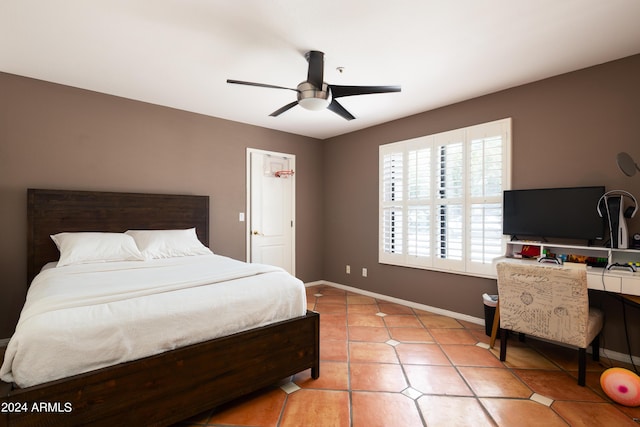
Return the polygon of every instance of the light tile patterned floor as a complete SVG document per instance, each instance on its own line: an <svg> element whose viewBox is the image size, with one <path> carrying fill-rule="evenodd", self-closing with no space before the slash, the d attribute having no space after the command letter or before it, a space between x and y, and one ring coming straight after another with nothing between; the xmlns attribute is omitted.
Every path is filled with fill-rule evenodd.
<svg viewBox="0 0 640 427"><path fill-rule="evenodd" d="M307 427L444 426L637 426L636 417L640 419L640 408L629 408L610 402L599 385L600 375L607 367L624 365L603 357L599 363L588 360L587 387L577 386L577 351L528 339L524 344L510 339L507 360L504 364L498 360L499 346L489 351L485 327L321 285L307 288L308 308L321 313L321 377L312 381L309 370L286 379L281 383L197 416L176 426L303 426Z"/></svg>

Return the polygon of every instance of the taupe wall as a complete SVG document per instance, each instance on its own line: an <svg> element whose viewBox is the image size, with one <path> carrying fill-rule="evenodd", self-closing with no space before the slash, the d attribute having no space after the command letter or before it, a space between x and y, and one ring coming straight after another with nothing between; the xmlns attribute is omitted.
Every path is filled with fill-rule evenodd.
<svg viewBox="0 0 640 427"><path fill-rule="evenodd" d="M513 188L530 188L591 185L604 185L609 189L625 189L640 197L640 174L630 178L623 175L616 166L615 157L618 152L627 151L640 163L640 55L485 96L325 141L324 216L325 220L324 279L375 292L483 318L483 307L480 296L484 292L496 293L495 280L377 264L378 216L378 145L508 117L513 118ZM621 334L620 304L610 298L603 298L603 304L609 306L607 346L625 352ZM630 222L630 231L640 232L640 214ZM630 310L634 328L639 322L638 310ZM361 277L361 267L368 267L368 278ZM351 265L352 275L345 274L345 264ZM640 354L640 342L635 353Z"/></svg>
<svg viewBox="0 0 640 427"><path fill-rule="evenodd" d="M0 73L0 287L0 339L11 334L24 298L25 286L26 187L37 187L206 194L212 196L211 241L215 252L243 259L245 251L244 224L238 222L238 212L245 211L245 148L252 147L297 154L297 273L304 281L327 280L483 318L481 293L495 291L495 281L471 277L377 264L377 185L378 145L506 117L513 117L513 188L524 188L604 184L609 189L625 189L640 196L640 174L630 179L617 170L614 159L618 151L627 151L640 162L640 55L478 98L361 131L323 141L278 132L29 79ZM605 346L625 353L619 302L596 294L593 301L603 304L608 313ZM633 326L640 322L637 310L627 310ZM640 214L631 224L631 231L640 231ZM362 278L359 274L361 267L368 267L370 277ZM346 276L344 265L350 264L354 273Z"/></svg>
<svg viewBox="0 0 640 427"><path fill-rule="evenodd" d="M211 196L210 241L214 252L245 260L245 224L238 221L238 212L245 212L246 187L245 164L247 147L296 154L297 220L297 274L304 282L322 279L321 249L322 229L322 142L317 140L58 85L0 73L0 237L0 338L8 337L13 331L26 291L26 188L42 188L196 194Z"/></svg>

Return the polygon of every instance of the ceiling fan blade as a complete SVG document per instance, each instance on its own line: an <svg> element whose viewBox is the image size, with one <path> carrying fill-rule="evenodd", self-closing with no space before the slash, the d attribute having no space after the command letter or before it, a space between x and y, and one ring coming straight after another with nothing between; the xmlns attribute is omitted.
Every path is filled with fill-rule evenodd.
<svg viewBox="0 0 640 427"><path fill-rule="evenodd" d="M399 92L401 91L401 86L351 86L329 85L333 98L337 98L341 97L357 95L374 94L382 93Z"/></svg>
<svg viewBox="0 0 640 427"><path fill-rule="evenodd" d="M260 87L268 88L281 89L291 90L297 92L299 91L297 89L279 86L266 84L251 82L237 80L227 79L227 83L244 85Z"/></svg>
<svg viewBox="0 0 640 427"><path fill-rule="evenodd" d="M319 51L310 51L305 55L307 59L309 64L307 81L312 84L318 89L322 89L323 81L324 59L324 53Z"/></svg>
<svg viewBox="0 0 640 427"><path fill-rule="evenodd" d="M294 102L288 104L284 106L270 114L270 116L274 117L278 116L284 112L292 108L298 104L298 101L294 101Z"/></svg>
<svg viewBox="0 0 640 427"><path fill-rule="evenodd" d="M351 120L355 119L355 116L354 116L345 109L339 102L334 99L333 99L327 108L347 120Z"/></svg>

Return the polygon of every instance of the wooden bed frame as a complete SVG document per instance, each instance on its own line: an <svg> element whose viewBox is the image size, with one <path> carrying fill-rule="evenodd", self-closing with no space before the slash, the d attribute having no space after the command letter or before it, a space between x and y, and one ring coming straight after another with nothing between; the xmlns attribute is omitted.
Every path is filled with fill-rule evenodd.
<svg viewBox="0 0 640 427"><path fill-rule="evenodd" d="M319 378L319 314L310 311L304 316L170 351L165 353L22 389L0 381L0 426L67 426L90 425L102 426L129 425L163 426L178 422L246 394L275 383L289 376L310 368L312 378ZM128 229L168 229L196 227L199 239L208 247L209 200L206 196L146 194L28 189L28 278L30 282L43 265L58 258L58 252L49 235L65 231L101 231L122 232Z"/></svg>

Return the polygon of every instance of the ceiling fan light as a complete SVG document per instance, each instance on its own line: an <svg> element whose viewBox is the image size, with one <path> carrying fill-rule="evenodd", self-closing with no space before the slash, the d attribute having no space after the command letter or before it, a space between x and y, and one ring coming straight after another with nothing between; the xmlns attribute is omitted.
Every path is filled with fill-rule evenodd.
<svg viewBox="0 0 640 427"><path fill-rule="evenodd" d="M302 107L308 110L315 111L326 109L330 103L332 98L330 89L327 84L323 84L322 90L318 90L315 86L307 82L303 82L298 87L298 104Z"/></svg>
<svg viewBox="0 0 640 427"><path fill-rule="evenodd" d="M299 105L304 108L308 110L315 111L326 109L330 102L328 99L316 98L304 98L299 101Z"/></svg>

